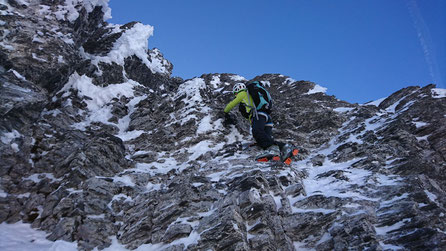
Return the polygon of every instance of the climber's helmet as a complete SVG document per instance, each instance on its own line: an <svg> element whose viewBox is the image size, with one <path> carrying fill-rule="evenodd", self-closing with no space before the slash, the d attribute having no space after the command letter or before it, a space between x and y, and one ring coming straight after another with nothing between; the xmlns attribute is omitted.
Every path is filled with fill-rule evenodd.
<svg viewBox="0 0 446 251"><path fill-rule="evenodd" d="M246 88L245 84L241 83L238 83L234 85L233 88L233 92L235 95L239 93L241 91L246 90Z"/></svg>

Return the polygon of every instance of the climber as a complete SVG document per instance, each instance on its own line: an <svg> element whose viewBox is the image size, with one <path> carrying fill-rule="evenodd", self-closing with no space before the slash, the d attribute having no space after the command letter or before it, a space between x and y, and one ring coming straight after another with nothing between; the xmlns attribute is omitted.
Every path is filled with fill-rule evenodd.
<svg viewBox="0 0 446 251"><path fill-rule="evenodd" d="M255 157L257 160L268 156L280 156L282 161L288 157L288 153L292 150L292 146L281 142L275 141L272 136L273 123L270 114L272 105L270 96L269 94L259 81L255 81L248 84L249 89L244 83L238 83L233 86L233 93L236 97L231 102L227 104L224 110L225 116L225 124L235 124L235 120L230 116L229 112L239 103L239 110L243 117L244 117L250 121L253 136L258 146L265 150Z"/></svg>

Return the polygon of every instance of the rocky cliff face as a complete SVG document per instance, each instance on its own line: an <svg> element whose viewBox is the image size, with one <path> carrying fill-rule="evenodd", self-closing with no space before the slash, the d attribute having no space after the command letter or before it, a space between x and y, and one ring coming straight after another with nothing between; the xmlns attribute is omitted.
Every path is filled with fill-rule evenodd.
<svg viewBox="0 0 446 251"><path fill-rule="evenodd" d="M185 81L171 76L172 66L157 49L147 51L147 38L152 34L152 27L138 23L115 25L104 22L110 13L105 1L0 1L0 39L0 137L0 222L25 222L48 233L47 239L77 242L80 250L104 249L113 243L131 249L139 247L156 250L364 250L442 250L446 248L446 163L446 90L436 89L434 85L405 88L380 101L359 105L341 101L324 93L323 88L311 82L294 80L283 75L267 74L254 78L267 85L274 99L275 138L300 146L299 159L288 166L272 163L256 163L252 159L256 149L243 150L241 144L252 141L249 126L240 116L238 124L224 128L220 111L232 97L231 90L234 83L247 81L243 77L232 74L210 74Z"/></svg>

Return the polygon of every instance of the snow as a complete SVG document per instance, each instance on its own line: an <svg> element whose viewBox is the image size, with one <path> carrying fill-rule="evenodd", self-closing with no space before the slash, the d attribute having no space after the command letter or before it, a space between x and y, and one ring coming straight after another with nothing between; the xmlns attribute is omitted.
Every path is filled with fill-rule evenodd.
<svg viewBox="0 0 446 251"><path fill-rule="evenodd" d="M432 202L437 203L437 196L434 194L425 189L424 191L428 197Z"/></svg>
<svg viewBox="0 0 446 251"><path fill-rule="evenodd" d="M105 87L100 87L93 84L92 79L84 75L80 76L76 71L70 77L68 81L62 89L57 93L63 93L62 97L67 97L71 95L71 90L77 90L77 96L83 99L86 104L89 111L89 117L84 121L73 125L75 129L83 130L93 122L100 122L106 124L114 124L108 121L113 116L111 112L111 105L109 104L113 98L119 98L123 95L131 99L134 95L133 88L140 85L140 84L132 80L128 80L127 82L119 84L112 84ZM122 137L128 140L135 136L138 132L123 134L125 129L127 129L129 121L121 122L119 128ZM134 105L143 97L139 97L130 105Z"/></svg>
<svg viewBox="0 0 446 251"><path fill-rule="evenodd" d="M129 131L120 133L116 136L118 137L122 140L125 141L129 141L133 139L137 138L143 134L145 132L141 130L135 130L133 131Z"/></svg>
<svg viewBox="0 0 446 251"><path fill-rule="evenodd" d="M18 131L14 130L11 132L7 132L3 133L3 134L0 138L1 142L5 144L11 144L12 141L18 138L22 137L22 136Z"/></svg>
<svg viewBox="0 0 446 251"><path fill-rule="evenodd" d="M201 120L196 133L199 134L203 134L214 130L211 121L211 115L207 115Z"/></svg>
<svg viewBox="0 0 446 251"><path fill-rule="evenodd" d="M36 61L45 62L49 62L47 60L39 57L34 53L32 53L32 58L38 60Z"/></svg>
<svg viewBox="0 0 446 251"><path fill-rule="evenodd" d="M166 73L168 72L165 66L165 62L160 61L156 56L160 53L156 51L152 51L152 62L148 58L148 38L153 35L153 26L136 23L133 27L125 31L115 42L111 51L105 56L99 56L88 54L81 47L81 53L86 58L92 60L92 63L97 65L99 62L112 63L116 63L123 66L125 58L135 55L154 73ZM120 31L119 25L109 25L114 28L116 32Z"/></svg>
<svg viewBox="0 0 446 251"><path fill-rule="evenodd" d="M406 96L404 96L401 98L396 102L387 108L386 109L387 112L392 113L396 113L396 107L408 96L409 96L415 92L414 90L413 92L412 92ZM401 108L400 108L398 112L400 112L400 113L406 110L413 104L414 104L414 101L411 101L407 103Z"/></svg>
<svg viewBox="0 0 446 251"><path fill-rule="evenodd" d="M173 170L177 170L181 171L187 168L187 163L178 163L176 159L172 157L165 157L163 156L167 154L166 153L160 152L156 158L158 162L146 163L136 163L135 168L129 169L127 169L127 171L131 171L137 173L147 173L152 175L161 174L166 174L170 171Z"/></svg>
<svg viewBox="0 0 446 251"><path fill-rule="evenodd" d="M378 107L387 97L383 98L381 98L377 100L363 104L366 105L371 105L376 106Z"/></svg>
<svg viewBox="0 0 446 251"><path fill-rule="evenodd" d="M18 78L24 81L27 81L26 78L16 71L11 69L11 70L8 71L12 71L13 74ZM21 88L24 90L26 90L26 92L30 92L32 90L26 89Z"/></svg>
<svg viewBox="0 0 446 251"><path fill-rule="evenodd" d="M0 197L5 198L9 195L4 191L4 190L0 188Z"/></svg>
<svg viewBox="0 0 446 251"><path fill-rule="evenodd" d="M350 107L339 107L332 110L339 113L346 113L352 110L354 110L354 108Z"/></svg>
<svg viewBox="0 0 446 251"><path fill-rule="evenodd" d="M232 75L230 78L234 81L246 81L246 78L243 77L238 75Z"/></svg>
<svg viewBox="0 0 446 251"><path fill-rule="evenodd" d="M220 150L224 147L224 142L216 145L215 146L214 142L207 140L203 141L202 141L195 145L187 149L187 152L191 153L191 156L188 158L191 160L195 160L197 159L208 152L212 151L213 152Z"/></svg>
<svg viewBox="0 0 446 251"><path fill-rule="evenodd" d="M316 208L318 209L304 209L293 207L292 208L292 213L317 213L328 214L336 212L336 210L330 209Z"/></svg>
<svg viewBox="0 0 446 251"><path fill-rule="evenodd" d="M327 88L321 86L316 84L313 88L314 89L309 90L306 94L310 95L308 94L322 93L326 93L327 89Z"/></svg>
<svg viewBox="0 0 446 251"><path fill-rule="evenodd" d="M289 77L285 80L285 83L289 85L295 82L298 82L296 80Z"/></svg>
<svg viewBox="0 0 446 251"><path fill-rule="evenodd" d="M383 250L405 250L405 248L398 246L390 244L385 244L384 242L380 241L379 243Z"/></svg>
<svg viewBox="0 0 446 251"><path fill-rule="evenodd" d="M333 238L329 232L326 232L316 244L317 245L321 244L332 239Z"/></svg>
<svg viewBox="0 0 446 251"><path fill-rule="evenodd" d="M0 41L0 46L5 49L7 50L14 51L15 49L14 47L10 45L5 43L2 41Z"/></svg>
<svg viewBox="0 0 446 251"><path fill-rule="evenodd" d="M8 224L4 223L0 224L0 250L5 251L16 251L20 250L41 251L77 251L77 244L64 241L60 240L54 242L50 241L45 238L47 234L43 231L32 229L30 224L20 223Z"/></svg>
<svg viewBox="0 0 446 251"><path fill-rule="evenodd" d="M92 79L84 75L81 76L76 72L70 76L68 83L58 92L65 92L62 97L68 97L71 93L70 89L74 89L78 91L78 95L80 98L89 97L83 100L87 103L87 106L90 111L98 110L111 101L113 98L122 96L133 97L133 87L139 85L137 82L130 80L128 82L121 84L112 84L105 87L101 87L97 86L92 83Z"/></svg>
<svg viewBox="0 0 446 251"><path fill-rule="evenodd" d="M445 98L446 96L446 89L433 88L432 90L431 88L432 97L435 98Z"/></svg>
<svg viewBox="0 0 446 251"><path fill-rule="evenodd" d="M272 197L276 205L276 210L280 210L278 209L282 208L281 197L282 196L275 196L271 190L269 193Z"/></svg>
<svg viewBox="0 0 446 251"><path fill-rule="evenodd" d="M79 17L79 13L77 7L75 6L80 5L86 9L87 13L91 13L96 6L101 6L104 13L103 21L105 21L111 18L111 10L108 6L108 0L65 0L65 5L59 5L57 11L54 12L58 20L63 20L67 19L68 21L73 22Z"/></svg>
<svg viewBox="0 0 446 251"><path fill-rule="evenodd" d="M416 137L417 140L420 141L428 141L428 139L431 135L430 134L425 136L420 137Z"/></svg>
<svg viewBox="0 0 446 251"><path fill-rule="evenodd" d="M327 197L350 198L362 200L377 201L377 198L371 198L363 195L359 192L350 188L357 186L359 187L365 184L365 182L372 174L370 171L358 168L351 168L352 165L361 159L354 159L343 163L336 163L329 161L324 162L324 165L319 167L313 167L308 169L308 177L303 180L303 183L307 196L300 195L294 198L289 196L290 203L293 207L294 203L313 195L323 195ZM348 181L335 178L331 176L325 177L319 177L319 175L329 172L330 171L342 171L344 176L349 179ZM295 165L300 166L306 165L296 162ZM293 210L300 210L297 208L293 208Z"/></svg>
<svg viewBox="0 0 446 251"><path fill-rule="evenodd" d="M52 173L36 173L38 174L33 174L25 178L22 179L25 180L30 180L34 182L35 183L39 183L41 180L46 178L51 180L52 181L59 181L63 180L61 179L62 178L56 179ZM42 178L38 177L41 176L42 176Z"/></svg>
<svg viewBox="0 0 446 251"><path fill-rule="evenodd" d="M113 182L116 183L120 182L127 186L129 186L134 187L135 185L135 183L134 183L132 178L129 176L122 176L120 177L116 176L114 177L113 178Z"/></svg>
<svg viewBox="0 0 446 251"><path fill-rule="evenodd" d="M377 235L384 235L392 231L400 229L403 226L411 220L410 218L407 218L400 221L395 223L395 224L388 226L383 226L379 227L375 226L375 228Z"/></svg>
<svg viewBox="0 0 446 251"><path fill-rule="evenodd" d="M410 196L409 195L408 193L405 193L401 195L393 198L389 200L385 201L382 201L380 204L380 208L389 207L387 206L392 206L395 202L406 199Z"/></svg>
<svg viewBox="0 0 446 251"><path fill-rule="evenodd" d="M430 124L428 124L428 123L420 121L413 121L414 125L415 123L416 128L419 128L424 127Z"/></svg>
<svg viewBox="0 0 446 251"><path fill-rule="evenodd" d="M293 242L293 243L295 250L302 251L313 251L316 249L309 248L305 248L306 243L302 242Z"/></svg>
<svg viewBox="0 0 446 251"><path fill-rule="evenodd" d="M197 104L202 104L203 100L200 93L200 90L206 88L206 85L204 79L200 78L195 78L185 82L179 86L179 90L177 94L176 94L174 98L178 98L184 95L186 95L187 101L186 108L190 108L196 105Z"/></svg>
<svg viewBox="0 0 446 251"><path fill-rule="evenodd" d="M128 129L130 122L130 118L132 114L133 114L135 110L135 106L141 101L147 98L147 95L142 95L144 96L135 97L128 102L127 106L128 110L128 114L122 118L118 121L119 134L116 136L122 139L123 141L127 141L138 137L145 132L140 130L129 131L125 131ZM137 84L139 83L135 82L133 83Z"/></svg>
<svg viewBox="0 0 446 251"><path fill-rule="evenodd" d="M261 82L263 86L267 87L271 87L271 82L266 80L261 80L263 81L259 81Z"/></svg>
<svg viewBox="0 0 446 251"><path fill-rule="evenodd" d="M149 182L146 186L146 189L149 191L153 191L160 190L161 188L161 184L154 184Z"/></svg>

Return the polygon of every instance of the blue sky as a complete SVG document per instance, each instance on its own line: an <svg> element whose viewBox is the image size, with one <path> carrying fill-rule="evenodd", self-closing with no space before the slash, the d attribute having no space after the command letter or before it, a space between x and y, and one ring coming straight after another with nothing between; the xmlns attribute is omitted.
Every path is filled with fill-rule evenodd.
<svg viewBox="0 0 446 251"><path fill-rule="evenodd" d="M154 26L154 36L149 39L149 48L159 48L166 58L174 64L173 75L188 79L206 73L236 73L248 79L266 73L278 73L286 75L296 80L309 80L328 88L327 94L354 103L363 103L385 97L406 86L415 85L423 86L435 82L439 88L446 88L446 0L304 0L227 0L223 1L209 0L167 0L161 1L133 0L129 1L109 0L113 18L107 21L121 25L134 20Z"/></svg>

